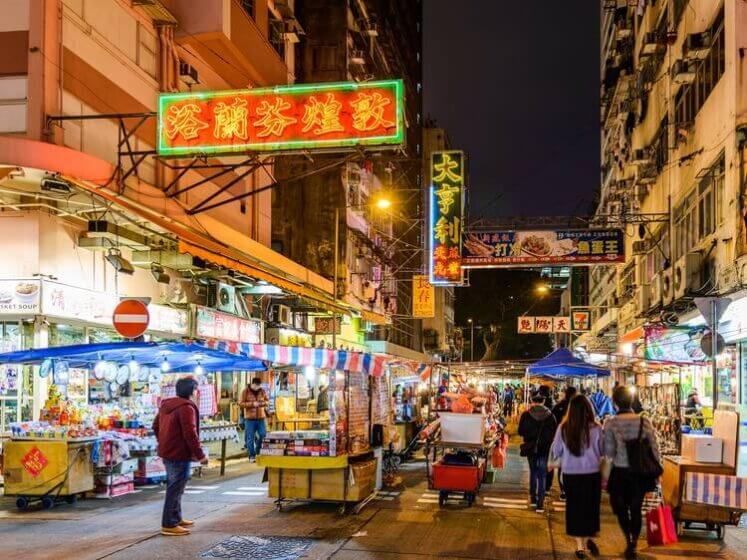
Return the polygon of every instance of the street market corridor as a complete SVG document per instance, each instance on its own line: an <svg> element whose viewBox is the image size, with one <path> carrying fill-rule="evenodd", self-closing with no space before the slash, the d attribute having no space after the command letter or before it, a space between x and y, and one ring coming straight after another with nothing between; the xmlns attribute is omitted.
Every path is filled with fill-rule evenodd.
<svg viewBox="0 0 747 560"><path fill-rule="evenodd" d="M527 509L525 489L528 474L525 462L512 446L506 470L500 472L496 484L484 486L472 509L455 501L440 509L437 494L428 490L422 462L407 463L401 470L405 487L383 492L358 515L339 516L334 505L300 505L278 512L268 494L260 469L241 460L229 463L226 477L220 478L211 468L203 478L192 478L184 499L185 515L197 521L192 536L168 539L158 534L163 491L159 486L143 488L141 492L111 500L84 500L73 506L61 505L51 510L17 511L11 498L0 499L0 558L91 560L95 559L280 558L422 560L430 557L472 559L551 559L572 557L574 543L564 535L563 503L557 500L557 486L551 494L552 502L544 516ZM723 544L713 537L685 536L677 546L650 548L641 540L641 559L715 558L728 560L746 557L747 533L745 529L729 527ZM599 540L603 558L619 558L624 546L614 518L605 503Z"/></svg>

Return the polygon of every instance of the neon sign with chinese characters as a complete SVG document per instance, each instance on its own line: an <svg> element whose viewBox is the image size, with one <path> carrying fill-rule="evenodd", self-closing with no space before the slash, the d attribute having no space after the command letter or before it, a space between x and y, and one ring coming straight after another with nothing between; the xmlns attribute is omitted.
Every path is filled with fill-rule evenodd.
<svg viewBox="0 0 747 560"><path fill-rule="evenodd" d="M404 88L401 80L295 85L246 90L160 94L158 110L158 154L167 156L254 151L290 151L304 149L328 149L360 146L397 147L404 141Z"/></svg>
<svg viewBox="0 0 747 560"><path fill-rule="evenodd" d="M462 241L464 196L465 162L464 152L459 151L442 151L431 154L431 171L429 230L430 249L429 256L429 273L430 283L434 285L459 285L463 284L462 259Z"/></svg>

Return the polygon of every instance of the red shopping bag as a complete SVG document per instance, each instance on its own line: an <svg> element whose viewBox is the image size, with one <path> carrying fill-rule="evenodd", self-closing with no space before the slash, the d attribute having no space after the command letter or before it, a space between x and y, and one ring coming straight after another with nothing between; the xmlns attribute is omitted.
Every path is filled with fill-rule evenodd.
<svg viewBox="0 0 747 560"><path fill-rule="evenodd" d="M492 454L492 467L495 469L502 469L505 467L506 453L505 449L499 445L499 446L494 447Z"/></svg>
<svg viewBox="0 0 747 560"><path fill-rule="evenodd" d="M651 546L672 544L678 542L677 534L672 512L670 507L666 505L660 505L646 514L647 540Z"/></svg>

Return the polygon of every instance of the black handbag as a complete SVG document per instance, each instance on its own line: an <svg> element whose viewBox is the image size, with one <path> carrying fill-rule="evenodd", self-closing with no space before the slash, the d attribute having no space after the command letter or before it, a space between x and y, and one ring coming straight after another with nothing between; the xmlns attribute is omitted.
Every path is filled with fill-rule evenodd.
<svg viewBox="0 0 747 560"><path fill-rule="evenodd" d="M648 438L643 438L643 428L644 418L641 416L638 435L636 439L625 442L630 470L630 473L650 478L657 478L663 474L663 468L655 456L651 442Z"/></svg>

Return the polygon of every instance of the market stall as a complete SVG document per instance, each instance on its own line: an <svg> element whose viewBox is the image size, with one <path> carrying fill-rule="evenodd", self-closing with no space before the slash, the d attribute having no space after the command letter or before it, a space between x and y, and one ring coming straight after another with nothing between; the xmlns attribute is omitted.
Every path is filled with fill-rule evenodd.
<svg viewBox="0 0 747 560"><path fill-rule="evenodd" d="M76 454L76 461L64 468L63 461L51 462L40 447L51 440L64 446L80 443L81 438L92 446L87 464L93 483L75 486L72 496L93 490L95 497L113 497L133 491L135 484L151 484L165 480L165 468L157 453L157 444L151 427L161 399L173 396L176 381L180 375L190 375L198 380L198 408L202 417L200 436L202 442L221 441L221 475L225 466L225 440L237 438L236 426L225 421L209 419L216 411L217 396L208 376L212 371L254 371L266 369L261 361L194 343L152 342L115 342L109 343L73 345L0 354L0 363L29 365L38 368L38 376L49 379L48 397L42 408L39 421L11 423L11 441L4 446L4 477L18 493L19 499L36 495L24 489L27 475L34 479L67 479L66 472L83 472L78 465L80 454ZM67 398L71 370L80 370L103 387L101 396L90 401ZM17 451L30 441L34 447L26 452L35 456L41 472L34 474L33 464L23 460L26 455ZM62 456L62 451L50 448L49 453ZM50 508L55 502L47 500L42 504ZM55 498L66 495L55 488L56 493Z"/></svg>

